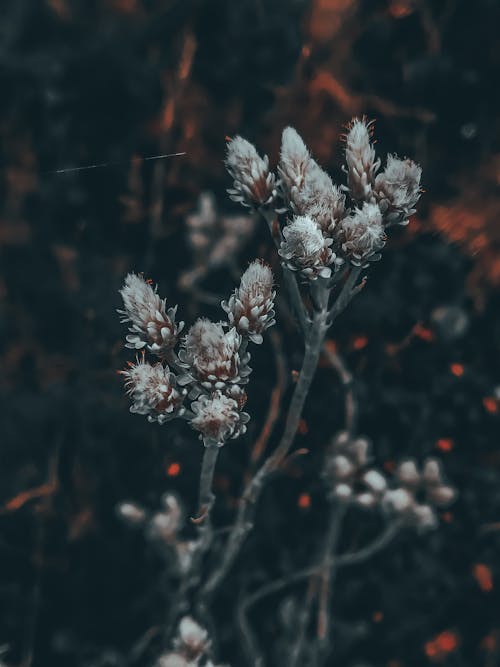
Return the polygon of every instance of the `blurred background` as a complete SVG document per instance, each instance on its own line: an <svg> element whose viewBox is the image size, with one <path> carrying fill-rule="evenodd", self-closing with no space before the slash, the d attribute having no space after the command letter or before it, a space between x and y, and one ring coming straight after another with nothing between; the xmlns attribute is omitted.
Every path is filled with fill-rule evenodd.
<svg viewBox="0 0 500 667"><path fill-rule="evenodd" d="M436 664L458 667L500 666L500 204L500 41L500 4L493 0L5 0L0 6L0 163L0 658L8 667L100 667L129 664L131 647L163 618L172 592L160 582L164 564L149 542L116 519L115 504L127 498L154 510L163 491L174 489L194 513L201 451L196 437L183 424L153 425L130 413L117 372L130 357L123 348L118 291L127 271L144 271L188 323L198 315L221 316L209 294L229 295L239 268L258 255L278 265L263 225L247 223L230 263L209 266L191 250L189 232L202 192L210 192L219 220L244 215L224 194L230 183L223 167L225 137L239 133L257 144L275 165L283 126L295 125L319 163L343 183L341 134L352 115L374 117L378 151L412 157L423 166L424 195L412 224L394 234L365 289L331 331L331 340L354 375L361 433L371 438L378 463L390 471L399 457L438 455L460 496L434 534L406 538L365 566L351 568L336 590L337 660L344 667L413 667ZM325 364L318 372L297 443L312 451L266 491L260 525L216 605L221 659L234 667L245 664L233 620L232 589L265 580L307 556L324 527L324 496L317 463L330 437L342 426L343 396L338 380ZM286 377L301 361L301 343L284 313L276 338L255 352L249 402L252 419L246 439L224 450L217 479L219 525L230 523L251 446L265 419L280 353L286 360ZM272 665L279 665L280 644L290 631L285 602L273 600L252 619ZM155 642L133 664L152 665ZM137 158L175 152L186 155L156 161ZM108 162L105 168L71 172L72 168Z"/></svg>

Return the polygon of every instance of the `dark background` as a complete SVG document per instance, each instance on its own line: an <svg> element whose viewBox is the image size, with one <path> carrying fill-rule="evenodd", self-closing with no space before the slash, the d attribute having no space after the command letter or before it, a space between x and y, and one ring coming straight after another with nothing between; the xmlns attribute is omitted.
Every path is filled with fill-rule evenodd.
<svg viewBox="0 0 500 667"><path fill-rule="evenodd" d="M163 562L149 542L117 520L114 506L123 498L138 501L154 511L164 490L176 489L193 514L202 446L184 424L153 425L130 413L116 372L130 356L123 350L118 290L127 271L145 271L188 323L201 314L217 318L221 312L179 288L179 276L193 265L184 225L202 190L213 190L222 213L240 212L224 196L229 182L222 165L226 135L243 134L276 160L282 127L293 124L321 163L341 182L342 127L355 114L376 118L377 149L410 156L422 164L425 193L411 226L395 233L364 290L330 333L354 376L360 414L359 430L372 439L377 462L388 470L402 456L438 455L461 496L432 535L406 535L370 564L344 571L335 595L337 665L411 667L437 663L458 667L500 665L499 545L500 535L500 260L499 5L496 0L383 1L333 0L3 0L0 10L0 150L1 172L0 253L0 640L8 667L89 667L123 665L137 639L163 619L172 593L162 582ZM322 363L309 400L297 444L312 451L264 493L258 527L215 604L221 659L234 667L245 664L234 622L234 591L248 589L305 563L324 530L324 491L317 469L328 440L342 426L343 394L335 374ZM252 421L246 438L225 448L219 462L217 523L230 522L251 445L261 429L275 377L273 348L268 341L254 353L249 405ZM281 665L280 648L293 631L286 616L287 600L272 598L250 616L271 665ZM289 372L301 362L300 342L284 312L278 326ZM237 258L241 268L255 255L268 258L280 272L263 225ZM227 296L235 284L229 272L218 271L203 286ZM139 163L133 157L179 151L186 156ZM53 170L114 161L107 168L58 174ZM345 539L356 530L370 532L370 519L355 516ZM152 665L155 653L153 648L137 664ZM303 589L286 594L301 601Z"/></svg>

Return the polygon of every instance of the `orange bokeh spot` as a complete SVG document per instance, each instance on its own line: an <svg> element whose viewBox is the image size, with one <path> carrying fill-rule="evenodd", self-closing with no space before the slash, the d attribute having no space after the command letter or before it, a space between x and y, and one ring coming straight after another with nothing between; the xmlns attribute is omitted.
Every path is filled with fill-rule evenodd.
<svg viewBox="0 0 500 667"><path fill-rule="evenodd" d="M413 329L413 332L415 336L427 342L432 342L434 339L434 333L429 329L420 324L416 324Z"/></svg>
<svg viewBox="0 0 500 667"><path fill-rule="evenodd" d="M457 634L451 631L444 631L425 644L424 650L427 657L431 659L435 658L439 660L443 659L447 654L456 650L458 646L458 638Z"/></svg>
<svg viewBox="0 0 500 667"><path fill-rule="evenodd" d="M310 508L311 504L311 498L309 494L307 493L302 493L299 497L297 503L298 507L302 509L306 509Z"/></svg>
<svg viewBox="0 0 500 667"><path fill-rule="evenodd" d="M492 652L496 650L497 646L497 638L494 633L490 633L483 638L481 642L481 648L488 652Z"/></svg>
<svg viewBox="0 0 500 667"><path fill-rule="evenodd" d="M464 368L462 364L458 363L455 363L451 364L450 369L451 372L454 376L459 377L463 376L464 372Z"/></svg>
<svg viewBox="0 0 500 667"><path fill-rule="evenodd" d="M377 611L373 613L372 618L373 622L378 623L380 623L383 619L383 614L381 611Z"/></svg>
<svg viewBox="0 0 500 667"><path fill-rule="evenodd" d="M302 418L299 422L298 429L299 434L303 435L307 434L309 429L308 428L307 422L303 419Z"/></svg>
<svg viewBox="0 0 500 667"><path fill-rule="evenodd" d="M443 452L449 452L453 450L454 444L453 440L450 438L441 438L437 440L436 445L437 449L438 449Z"/></svg>
<svg viewBox="0 0 500 667"><path fill-rule="evenodd" d="M474 565L473 570L473 575L480 588L484 592L491 592L493 588L493 578L491 570L487 565L478 563Z"/></svg>
<svg viewBox="0 0 500 667"><path fill-rule="evenodd" d="M484 407L488 412L492 414L496 414L498 411L498 404L495 398L493 397L485 397L482 402Z"/></svg>
<svg viewBox="0 0 500 667"><path fill-rule="evenodd" d="M179 475L181 470L181 467L179 463L175 462L172 463L167 466L167 475L170 477L175 477Z"/></svg>
<svg viewBox="0 0 500 667"><path fill-rule="evenodd" d="M357 336L353 341L352 346L354 350L361 350L363 349L367 346L368 342L368 338L365 336Z"/></svg>

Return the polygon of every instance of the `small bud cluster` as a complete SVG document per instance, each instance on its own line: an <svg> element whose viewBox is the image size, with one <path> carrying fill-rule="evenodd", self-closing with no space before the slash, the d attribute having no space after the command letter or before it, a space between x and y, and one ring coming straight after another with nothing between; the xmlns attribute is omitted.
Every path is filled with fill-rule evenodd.
<svg viewBox="0 0 500 667"><path fill-rule="evenodd" d="M347 186L337 187L325 171L316 163L297 131L290 127L283 131L277 178L270 178L267 158L261 168L254 167L254 185L259 191L268 192L262 185L263 177L257 180L257 174L265 173L265 178L276 185L276 195L267 198L252 196L249 187L243 188L243 176L238 179L239 187L229 191L233 198L248 205L252 201L260 206L270 205L277 198L276 212L287 216L281 233L279 253L288 269L299 272L305 280L327 279L347 262L357 267L366 267L370 262L380 258L380 252L385 244L387 227L394 224L406 224L420 196L421 168L410 160L402 160L392 155L388 156L385 171L378 173L382 162L377 157L371 138L374 124L363 119L354 118L348 127L346 138L346 162ZM252 164L260 164L256 148L238 136L226 164L231 174L247 172L246 166L252 156Z"/></svg>
<svg viewBox="0 0 500 667"><path fill-rule="evenodd" d="M436 508L446 507L455 499L455 491L444 481L440 463L435 459L426 459L422 471L419 471L414 461L407 460L400 463L392 480L388 480L385 475L374 467L369 467L369 442L364 438L352 438L345 432L341 432L333 442L325 463L324 476L331 491L331 496L340 501L353 504L365 508L380 508L389 515L419 530L431 529L437 526Z"/></svg>
<svg viewBox="0 0 500 667"><path fill-rule="evenodd" d="M435 459L427 459L424 463L422 470L418 469L416 463L410 459L400 463L395 474L397 485L386 493L382 503L386 511L400 518L406 522L422 530L434 528L437 524L436 508L443 508L452 503L456 495L454 489L445 482L440 462Z"/></svg>
<svg viewBox="0 0 500 667"><path fill-rule="evenodd" d="M177 635L173 643L174 650L161 656L156 663L156 667L202 667L215 667L214 663L206 656L211 644L207 630L202 627L190 616L184 616L180 621L178 626Z"/></svg>
<svg viewBox="0 0 500 667"><path fill-rule="evenodd" d="M197 210L186 217L187 241L193 255L194 266L181 274L179 284L182 289L188 290L201 281L211 272L225 266L230 266L242 248L252 237L256 224L256 218L253 214L233 215L222 215L217 212L214 195L210 192L204 192L200 195Z"/></svg>
<svg viewBox="0 0 500 667"><path fill-rule="evenodd" d="M215 322L201 318L196 321L183 338L177 355L175 348L180 327L174 324L175 309L165 310L165 300L161 300L156 291L140 276L129 274L121 291L125 308L121 313L134 323L139 343L134 341L134 347L142 346L161 357L163 361L152 364L146 361L144 353L123 372L127 391L132 400L131 412L147 416L148 420L162 424L176 417L182 417L188 420L205 444L214 443L221 445L245 432L249 416L242 410L246 401L245 385L251 372L249 365L248 340L260 344L264 330L274 323L274 302L273 277L270 268L260 261L252 263L242 276L240 285L227 302L221 303L228 316L228 322ZM156 327L161 320L165 326L160 331L163 347L155 347L152 342L158 331ZM162 332L167 328L172 335ZM144 338L139 340L139 331Z"/></svg>
<svg viewBox="0 0 500 667"><path fill-rule="evenodd" d="M179 534L183 520L183 512L177 497L171 493L167 493L162 496L160 509L152 514L143 507L130 501L123 501L117 505L116 510L118 517L129 526L142 529L146 537L160 548L160 552L168 557L170 564L172 551L175 553L178 570L183 573L188 571L191 563L192 556L196 547L196 542L192 540L182 540Z"/></svg>

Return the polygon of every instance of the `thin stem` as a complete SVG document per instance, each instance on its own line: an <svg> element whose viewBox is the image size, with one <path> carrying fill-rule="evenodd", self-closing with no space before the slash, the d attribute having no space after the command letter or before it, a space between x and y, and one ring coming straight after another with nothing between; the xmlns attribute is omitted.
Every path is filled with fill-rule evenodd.
<svg viewBox="0 0 500 667"><path fill-rule="evenodd" d="M283 275L288 291L293 310L298 319L299 324L302 334L305 336L310 325L311 325L311 321L302 297L295 273L293 272L285 266L283 266Z"/></svg>
<svg viewBox="0 0 500 667"><path fill-rule="evenodd" d="M361 267L353 267L350 272L346 280L340 293L334 303L330 311L330 323L340 315L355 295L361 290L364 285L364 281L356 287L356 282L361 272Z"/></svg>
<svg viewBox="0 0 500 667"><path fill-rule="evenodd" d="M396 536L399 532L402 526L401 522L397 521L393 521L375 540L365 547L353 552L349 552L342 555L337 558L337 567L349 566L359 564L364 562L385 548Z"/></svg>
<svg viewBox="0 0 500 667"><path fill-rule="evenodd" d="M212 491L213 478L217 459L220 447L216 442L210 442L205 445L204 453L200 478L199 505L200 508L198 518L192 521L200 523L206 518L209 513L214 501L214 495Z"/></svg>
<svg viewBox="0 0 500 667"><path fill-rule="evenodd" d="M252 528L256 502L268 477L277 470L291 448L301 418L303 407L313 379L327 328L326 321L328 315L325 309L315 313L313 322L306 340L305 353L302 368L293 394L288 413L284 432L277 448L268 458L248 484L243 494L235 524L228 541L224 556L219 566L209 578L202 591L202 598L208 598L214 593L230 569L239 552L246 537Z"/></svg>

